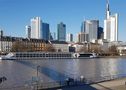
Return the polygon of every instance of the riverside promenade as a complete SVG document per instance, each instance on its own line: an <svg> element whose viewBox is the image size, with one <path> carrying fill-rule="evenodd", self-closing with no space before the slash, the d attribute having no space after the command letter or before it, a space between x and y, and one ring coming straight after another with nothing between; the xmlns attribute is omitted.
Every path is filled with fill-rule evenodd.
<svg viewBox="0 0 126 90"><path fill-rule="evenodd" d="M86 85L74 86L70 86L61 88L49 89L50 90L126 90L126 85L125 81L126 83L126 78L121 78L123 79L119 79L108 81L103 82L99 83Z"/></svg>
<svg viewBox="0 0 126 90"><path fill-rule="evenodd" d="M120 79L109 81L99 83L95 84L90 85L95 88L97 89L95 90L126 90L126 78L121 78L123 79Z"/></svg>

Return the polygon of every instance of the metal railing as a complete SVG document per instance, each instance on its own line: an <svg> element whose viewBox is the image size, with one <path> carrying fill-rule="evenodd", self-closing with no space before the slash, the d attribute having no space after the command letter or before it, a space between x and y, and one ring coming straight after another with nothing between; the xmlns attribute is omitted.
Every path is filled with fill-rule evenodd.
<svg viewBox="0 0 126 90"><path fill-rule="evenodd" d="M119 75L114 75L97 77L83 78L79 77L75 78L69 78L69 77L65 80L61 81L49 82L46 83L37 81L25 82L24 84L20 85L18 85L10 87L1 87L1 84L0 86L0 90L38 90L43 89L54 88L67 86L78 85L91 84L105 81L124 78L126 77L126 74L121 74Z"/></svg>

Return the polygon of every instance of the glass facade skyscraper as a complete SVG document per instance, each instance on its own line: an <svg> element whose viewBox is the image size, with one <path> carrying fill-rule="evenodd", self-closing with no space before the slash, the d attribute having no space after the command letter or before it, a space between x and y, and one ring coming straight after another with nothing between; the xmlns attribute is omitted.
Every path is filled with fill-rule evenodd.
<svg viewBox="0 0 126 90"><path fill-rule="evenodd" d="M50 32L49 25L48 23L42 23L42 39L47 40L49 40L50 36Z"/></svg>
<svg viewBox="0 0 126 90"><path fill-rule="evenodd" d="M98 37L97 35L98 39L103 39L104 31L103 33L103 28L102 27L98 27Z"/></svg>
<svg viewBox="0 0 126 90"><path fill-rule="evenodd" d="M66 41L66 26L65 23L64 25L62 21L61 23L57 25L57 37L58 41Z"/></svg>

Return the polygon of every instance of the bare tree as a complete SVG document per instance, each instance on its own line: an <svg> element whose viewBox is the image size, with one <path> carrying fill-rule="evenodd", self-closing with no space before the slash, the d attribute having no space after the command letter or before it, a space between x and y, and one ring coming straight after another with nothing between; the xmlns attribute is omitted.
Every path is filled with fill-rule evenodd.
<svg viewBox="0 0 126 90"><path fill-rule="evenodd" d="M83 52L87 53L88 51L88 47L86 45L82 45L84 46L80 48L79 52Z"/></svg>
<svg viewBox="0 0 126 90"><path fill-rule="evenodd" d="M25 51L27 48L25 44L24 46L24 43L20 41L15 41L12 46L11 51L14 52Z"/></svg>
<svg viewBox="0 0 126 90"><path fill-rule="evenodd" d="M43 51L50 52L55 52L56 51L52 44L47 44L44 49Z"/></svg>
<svg viewBox="0 0 126 90"><path fill-rule="evenodd" d="M117 47L118 46L113 45L109 47L109 53L112 55L117 55L118 54Z"/></svg>

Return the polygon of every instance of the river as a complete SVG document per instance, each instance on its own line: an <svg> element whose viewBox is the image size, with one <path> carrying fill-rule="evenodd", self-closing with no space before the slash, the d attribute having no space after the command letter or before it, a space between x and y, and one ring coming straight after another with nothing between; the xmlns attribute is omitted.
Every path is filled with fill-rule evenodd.
<svg viewBox="0 0 126 90"><path fill-rule="evenodd" d="M117 57L119 58L104 58L86 59L58 59L34 60L19 60L21 61L13 60L4 60L0 61L0 77L4 76L8 79L0 85L3 87L21 85L23 85L32 81L36 80L37 75L37 71L38 71L38 74L39 80L44 83L48 82L61 80L65 80L68 76L73 78L77 78L81 76L83 76L86 78L103 78L107 76L117 76L119 77L126 76L126 58L122 57ZM37 69L37 66L41 66L38 69L38 70Z"/></svg>

